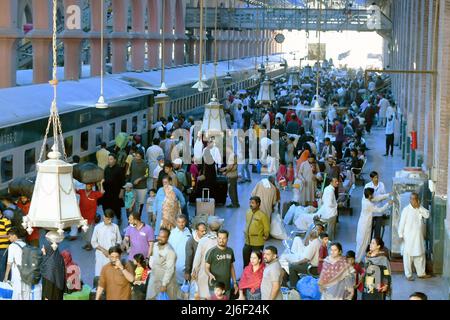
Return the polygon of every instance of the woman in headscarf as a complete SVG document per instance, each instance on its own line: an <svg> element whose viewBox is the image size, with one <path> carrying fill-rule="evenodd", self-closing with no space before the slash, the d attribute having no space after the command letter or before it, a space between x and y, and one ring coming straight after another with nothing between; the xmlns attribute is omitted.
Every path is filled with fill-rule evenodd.
<svg viewBox="0 0 450 320"><path fill-rule="evenodd" d="M63 296L66 285L65 278L65 265L64 260L60 253L58 249L54 250L49 242L45 241L42 249L43 257L41 266L42 284L42 300L63 300Z"/></svg>
<svg viewBox="0 0 450 320"><path fill-rule="evenodd" d="M239 300L261 300L261 283L263 278L264 270L265 266L262 260L262 253L258 251L252 251L250 258L250 262L248 266L246 266L241 277L239 284L240 295Z"/></svg>
<svg viewBox="0 0 450 320"><path fill-rule="evenodd" d="M81 271L80 267L74 262L71 254L68 250L64 250L61 254L63 258L65 266L65 272L66 292L70 294L74 292L82 291Z"/></svg>
<svg viewBox="0 0 450 320"><path fill-rule="evenodd" d="M391 294L391 285L392 281L391 276L391 269L387 251L384 247L384 243L382 239L377 237L370 242L370 249L365 258L365 262L364 266L365 272L363 280L364 290L362 296L362 300L386 300L386 297Z"/></svg>
<svg viewBox="0 0 450 320"><path fill-rule="evenodd" d="M321 300L351 300L354 294L355 272L352 266L348 264L347 260L342 254L342 247L340 243L332 243L330 250L330 254L324 261L318 284L322 295Z"/></svg>
<svg viewBox="0 0 450 320"><path fill-rule="evenodd" d="M157 215L155 229L156 229L155 234L158 234L161 226L163 226L169 230L173 229L175 226L176 216L181 213L181 209L185 204L185 200L183 195L180 190L175 187L171 185L171 180L170 176L164 176L162 180L163 186L158 190L154 204L154 211Z"/></svg>

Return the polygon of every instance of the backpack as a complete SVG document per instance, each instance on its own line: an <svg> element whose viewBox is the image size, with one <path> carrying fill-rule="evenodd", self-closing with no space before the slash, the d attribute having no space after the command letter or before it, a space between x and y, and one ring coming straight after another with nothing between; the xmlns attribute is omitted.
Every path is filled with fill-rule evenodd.
<svg viewBox="0 0 450 320"><path fill-rule="evenodd" d="M23 282L31 286L39 283L41 279L41 274L40 270L42 261L42 253L40 249L29 245L22 246L18 245L20 244L14 243L22 249L22 264L17 266L19 270L22 282Z"/></svg>
<svg viewBox="0 0 450 320"><path fill-rule="evenodd" d="M13 211L13 215L11 219L11 226L17 228L19 232L21 237L23 237L27 236L27 232L23 225L22 226L24 214L23 212L20 208L16 206L16 207Z"/></svg>
<svg viewBox="0 0 450 320"><path fill-rule="evenodd" d="M390 288L391 277L388 268L382 265L375 265L369 261L364 274L363 285L364 283L364 293L374 293L378 292L377 288L388 283Z"/></svg>
<svg viewBox="0 0 450 320"><path fill-rule="evenodd" d="M117 157L117 163L119 166L120 167L124 168L126 164L126 160L128 156L125 150L123 149L122 149L118 152Z"/></svg>

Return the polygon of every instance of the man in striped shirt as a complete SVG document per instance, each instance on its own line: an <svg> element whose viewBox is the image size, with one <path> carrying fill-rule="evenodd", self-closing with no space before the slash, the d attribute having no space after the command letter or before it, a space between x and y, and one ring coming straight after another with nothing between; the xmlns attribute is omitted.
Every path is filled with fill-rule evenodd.
<svg viewBox="0 0 450 320"><path fill-rule="evenodd" d="M7 233L11 228L11 221L6 217L1 209L0 210L0 279L3 279L5 275L7 258L7 252L6 252L10 243L9 240Z"/></svg>

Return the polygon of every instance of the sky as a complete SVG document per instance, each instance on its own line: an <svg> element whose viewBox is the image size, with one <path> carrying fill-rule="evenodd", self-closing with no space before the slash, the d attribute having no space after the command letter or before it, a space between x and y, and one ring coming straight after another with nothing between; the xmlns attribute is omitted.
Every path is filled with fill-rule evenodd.
<svg viewBox="0 0 450 320"><path fill-rule="evenodd" d="M383 66L381 60L367 58L368 54L383 54L383 38L374 32L359 32L355 31L333 32L329 31L321 33L321 43L326 43L326 59L332 58L334 62L335 66L347 64L348 67L357 68L375 67L378 68ZM290 31L285 30L283 33L285 38L282 49L283 52L291 52L296 51L296 58L307 56L307 51L308 43L318 43L318 39L315 31L310 31L309 36L307 40L305 31ZM350 50L350 55L343 60L338 61L338 55ZM302 61L302 66L306 63Z"/></svg>

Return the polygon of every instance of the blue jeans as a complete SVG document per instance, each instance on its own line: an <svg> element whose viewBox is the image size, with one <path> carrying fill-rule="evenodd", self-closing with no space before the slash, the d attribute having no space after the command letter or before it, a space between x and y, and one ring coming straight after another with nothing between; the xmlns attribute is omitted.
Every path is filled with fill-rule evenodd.
<svg viewBox="0 0 450 320"><path fill-rule="evenodd" d="M242 181L243 180L251 180L251 175L248 165L249 167L249 161L247 158L245 161L245 164L242 164L240 165L241 167L240 173Z"/></svg>
<svg viewBox="0 0 450 320"><path fill-rule="evenodd" d="M6 269L7 259L8 254L7 249L0 249L0 281L3 281L5 276Z"/></svg>
<svg viewBox="0 0 450 320"><path fill-rule="evenodd" d="M246 291L246 300L261 300L261 293L260 289L258 289L252 294L248 288Z"/></svg>

